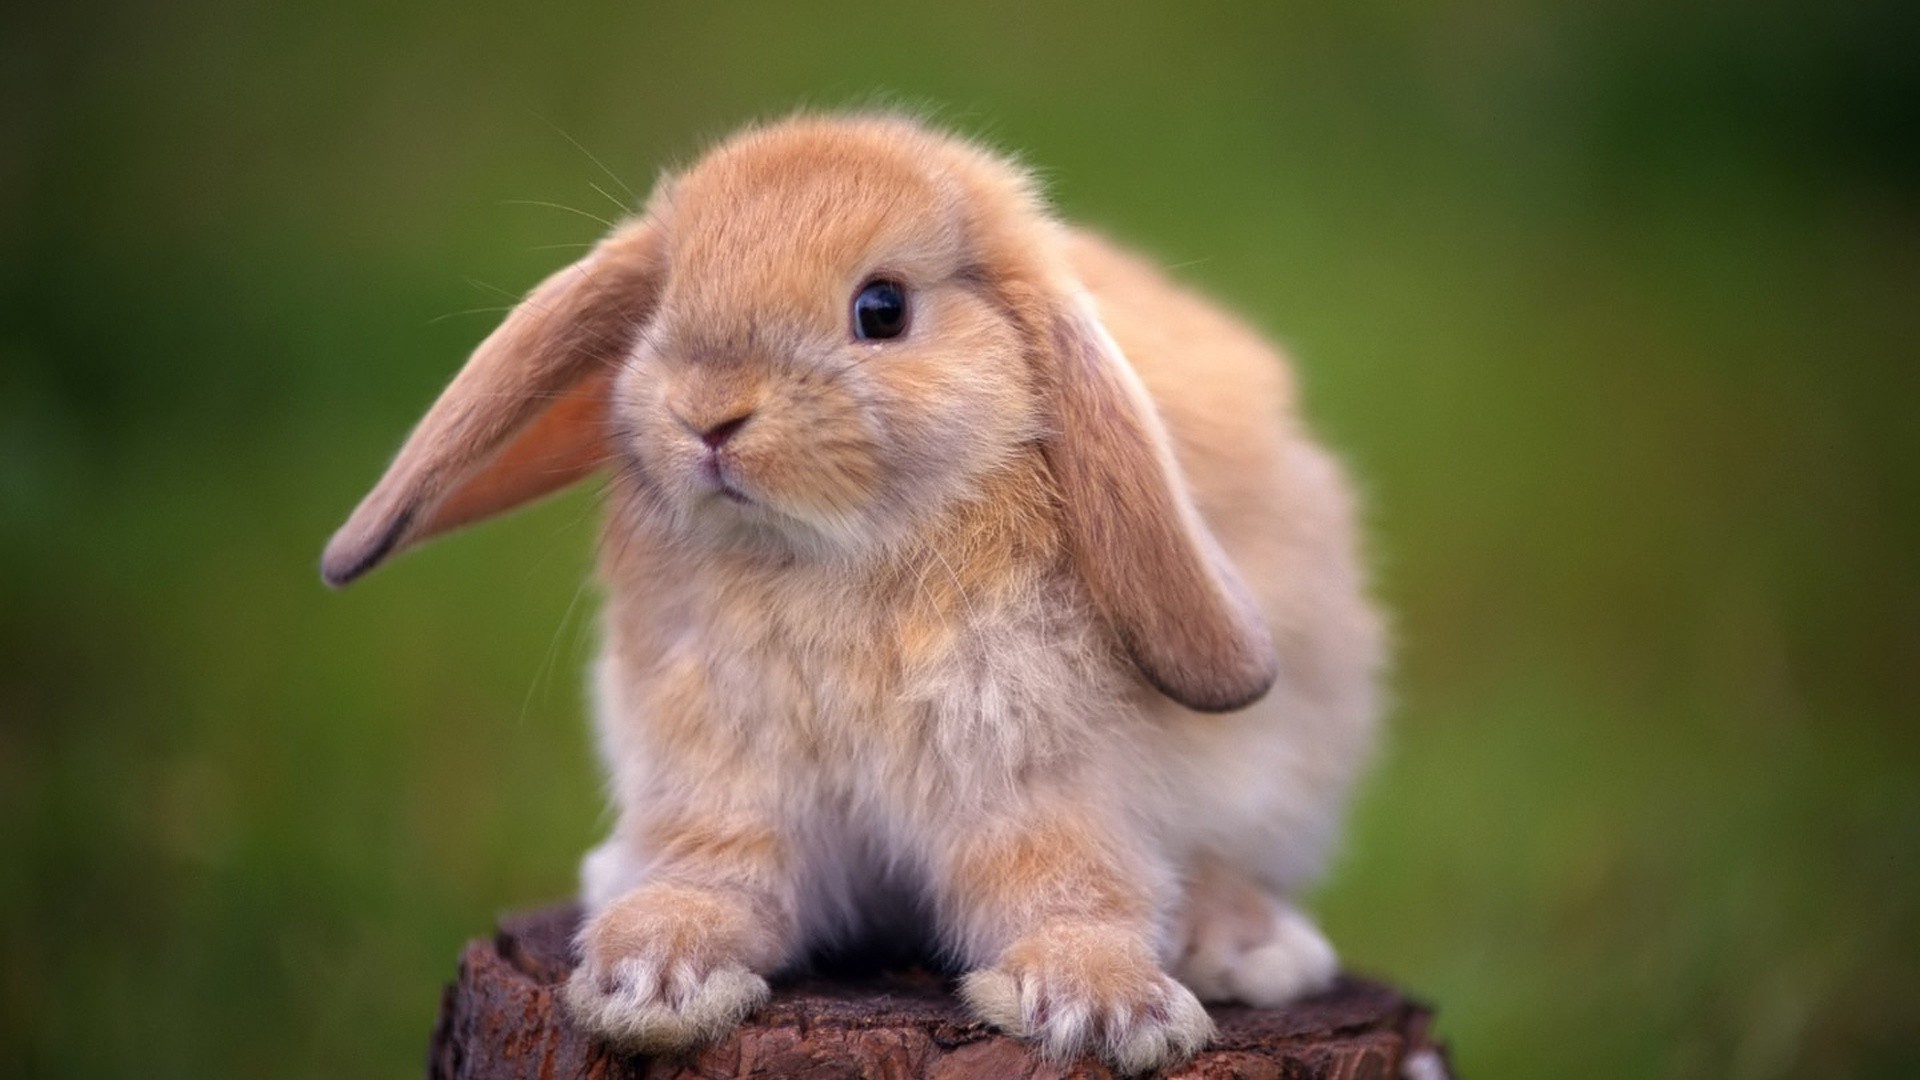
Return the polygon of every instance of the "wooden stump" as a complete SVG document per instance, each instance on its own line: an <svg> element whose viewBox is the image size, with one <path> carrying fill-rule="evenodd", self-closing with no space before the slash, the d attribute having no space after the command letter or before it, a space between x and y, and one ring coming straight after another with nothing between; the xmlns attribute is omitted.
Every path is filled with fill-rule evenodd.
<svg viewBox="0 0 1920 1080"><path fill-rule="evenodd" d="M564 905L504 918L494 938L470 941L460 961L457 979L446 988L432 1039L428 1075L447 1080L634 1078L808 1077L969 1078L1112 1077L1110 1070L1088 1059L1061 1068L1039 1060L1024 1043L996 1033L964 1014L946 981L918 970L842 980L804 979L776 983L773 999L727 1040L683 1059L649 1059L620 1055L595 1042L567 1017L556 992L573 966L570 943L580 909ZM1449 1075L1442 1049L1429 1036L1430 1011L1387 985L1345 976L1331 991L1278 1010L1213 1006L1220 1036L1208 1049L1170 1075L1191 1078L1354 1078L1444 1080Z"/></svg>

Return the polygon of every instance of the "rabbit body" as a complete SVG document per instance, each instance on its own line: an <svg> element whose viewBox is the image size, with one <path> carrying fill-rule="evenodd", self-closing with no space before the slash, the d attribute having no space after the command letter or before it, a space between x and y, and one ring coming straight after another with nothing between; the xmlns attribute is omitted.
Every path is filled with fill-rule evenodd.
<svg viewBox="0 0 1920 1080"><path fill-rule="evenodd" d="M526 475L471 478L501 462L546 461L546 473L615 462L600 573L605 587L604 650L593 679L602 753L618 812L613 834L584 860L583 897L589 914L566 998L582 1020L606 1037L643 1051L677 1049L722 1035L768 994L765 976L906 915L967 971L961 993L982 1020L1031 1038L1056 1058L1093 1050L1127 1070L1154 1067L1190 1054L1212 1034L1201 999L1273 1004L1325 986L1336 973L1332 948L1288 898L1326 863L1350 786L1370 751L1380 622L1366 599L1348 483L1297 416L1285 361L1249 328L1098 237L1057 224L1016 167L979 149L897 118L802 118L741 135L662 187L640 223L528 300L538 307L517 328L510 319L469 366L511 355L514 378L560 404L603 401L614 451L599 456L560 444L557 421L436 406L394 468L464 432L494 440L480 451L433 451L403 481L384 482L328 554L329 577L350 577L400 544L526 498ZM875 272L911 288L912 323L898 342L848 341L839 305Z"/></svg>

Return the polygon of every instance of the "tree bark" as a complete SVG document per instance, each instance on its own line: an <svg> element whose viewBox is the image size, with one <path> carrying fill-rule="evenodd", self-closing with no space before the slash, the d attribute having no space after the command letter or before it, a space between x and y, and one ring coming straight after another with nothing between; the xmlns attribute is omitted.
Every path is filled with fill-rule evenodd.
<svg viewBox="0 0 1920 1080"><path fill-rule="evenodd" d="M917 969L841 979L808 978L776 982L774 998L727 1040L685 1057L653 1059L620 1055L597 1043L568 1019L556 993L573 966L570 943L580 909L565 905L507 917L492 938L471 941L460 960L457 979L445 989L430 1051L428 1075L443 1080L585 1080L751 1077L932 1077L954 1080L973 1078L1112 1077L1111 1071L1090 1059L1059 1067L1042 1061L1024 1044L968 1018L944 979ZM1309 1078L1443 1080L1450 1075L1443 1050L1430 1036L1431 1011L1385 984L1344 976L1333 990L1279 1009L1214 1006L1219 1036L1209 1048L1168 1075L1185 1078Z"/></svg>

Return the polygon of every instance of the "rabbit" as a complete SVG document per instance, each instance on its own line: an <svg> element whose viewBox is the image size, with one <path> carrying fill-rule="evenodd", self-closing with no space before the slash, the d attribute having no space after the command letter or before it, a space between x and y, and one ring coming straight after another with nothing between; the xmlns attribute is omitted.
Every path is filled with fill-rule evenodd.
<svg viewBox="0 0 1920 1080"><path fill-rule="evenodd" d="M1374 740L1384 629L1364 583L1354 497L1339 464L1303 427L1286 362L1259 334L1119 247L1053 216L1030 172L1003 155L910 116L804 113L740 131L659 182L641 210L529 294L475 351L323 553L323 578L338 588L407 547L605 471L603 648L593 676L598 738L618 815L609 838L584 858L579 959L563 997L578 1022L621 1049L669 1054L719 1039L769 997L769 978L906 912L962 974L957 991L978 1020L1031 1041L1053 1061L1091 1053L1130 1073L1183 1061L1214 1034L1204 1001L1275 1005L1330 985L1336 953L1292 898L1327 862L1347 797Z"/></svg>

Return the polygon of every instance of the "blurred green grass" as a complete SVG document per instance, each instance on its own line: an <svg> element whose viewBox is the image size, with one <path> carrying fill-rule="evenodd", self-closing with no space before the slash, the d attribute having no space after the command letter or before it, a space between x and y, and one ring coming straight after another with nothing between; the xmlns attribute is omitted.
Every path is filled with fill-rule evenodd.
<svg viewBox="0 0 1920 1080"><path fill-rule="evenodd" d="M612 213L575 138L634 187L748 117L872 99L924 103L1043 166L1064 209L1153 251L1293 346L1316 420L1367 483L1381 587L1401 638L1394 736L1360 803L1347 855L1314 903L1349 960L1430 996L1466 1075L1895 1076L1920 1073L1920 858L1916 374L1920 199L1915 20L1902 5L1460 4L900 6L288 6L193 0L12 10L0 17L0 1039L14 1076L412 1074L459 945L502 910L563 894L605 817L578 692L591 641L591 500L577 494L410 557L342 596L319 587L314 557L413 419L496 316L482 311L536 280L599 226L516 198Z"/></svg>

